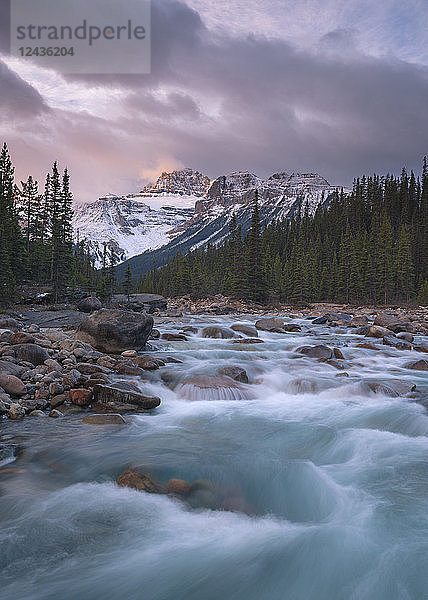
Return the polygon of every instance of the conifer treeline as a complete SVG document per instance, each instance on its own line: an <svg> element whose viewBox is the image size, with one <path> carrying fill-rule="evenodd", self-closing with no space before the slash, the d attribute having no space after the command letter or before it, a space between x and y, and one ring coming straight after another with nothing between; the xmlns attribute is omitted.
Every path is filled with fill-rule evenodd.
<svg viewBox="0 0 428 600"><path fill-rule="evenodd" d="M47 177L43 192L39 191L38 182L31 176L19 187L15 182L14 169L6 143L4 144L0 156L0 301L4 303L14 298L17 286L25 281L51 285L56 300L71 285L81 285L92 281L95 271L88 250L82 242L73 247L72 216L72 194L70 188L70 178L67 169L60 175L56 161Z"/></svg>
<svg viewBox="0 0 428 600"><path fill-rule="evenodd" d="M171 296L188 295L203 297L218 293L259 302L278 300L293 303L324 301L355 303L428 302L428 166L425 158L421 180L403 170L399 178L391 176L381 177L376 175L356 180L351 195L335 194L328 206L319 206L314 215L310 215L307 206L302 206L295 219L270 223L262 232L256 194L254 203L251 227L244 238L235 217L231 218L229 240L217 247L210 246L190 252L185 256L177 255L164 267L153 270L139 281L138 290Z"/></svg>

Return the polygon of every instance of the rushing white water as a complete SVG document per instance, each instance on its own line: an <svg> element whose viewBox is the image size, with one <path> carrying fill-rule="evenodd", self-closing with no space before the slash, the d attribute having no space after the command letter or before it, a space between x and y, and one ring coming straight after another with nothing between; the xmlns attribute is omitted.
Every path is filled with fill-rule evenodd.
<svg viewBox="0 0 428 600"><path fill-rule="evenodd" d="M381 600L422 600L427 597L428 417L422 402L428 398L427 372L404 369L405 361L421 358L421 354L382 346L376 351L354 347L362 338L342 329L311 325L308 321L295 320L304 326L301 334L261 333L264 344L242 345L227 339L206 339L190 334L188 342L157 342L157 354L182 360L149 374L141 389L162 397L160 409L134 418L129 426L98 427L81 424L81 416L3 423L2 434L25 446L23 456L8 466L17 470L0 475L0 597L9 600L135 600ZM168 479L207 480L213 488L193 503L118 487L113 481L130 464L139 464L164 484ZM239 395L203 389L198 397L197 387L183 382L205 375L213 376L224 366L244 367L251 383L241 386ZM330 365L293 353L296 346L323 343L342 349L348 377L337 377L341 372ZM397 378L418 385L413 397L389 397L368 391L362 380L386 381ZM237 317L188 317L185 325L231 325ZM213 504L216 491L221 490L223 511ZM176 332L178 326L171 324L159 328ZM254 317L241 320L254 323Z"/></svg>

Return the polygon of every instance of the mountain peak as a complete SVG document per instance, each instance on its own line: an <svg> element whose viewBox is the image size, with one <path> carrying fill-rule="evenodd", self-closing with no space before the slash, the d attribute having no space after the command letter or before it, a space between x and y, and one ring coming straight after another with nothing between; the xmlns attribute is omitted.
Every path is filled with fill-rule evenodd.
<svg viewBox="0 0 428 600"><path fill-rule="evenodd" d="M154 183L146 186L141 190L141 195L150 195L173 194L203 196L207 191L210 185L210 179L205 175L198 171L188 168L183 169L170 172L162 172Z"/></svg>

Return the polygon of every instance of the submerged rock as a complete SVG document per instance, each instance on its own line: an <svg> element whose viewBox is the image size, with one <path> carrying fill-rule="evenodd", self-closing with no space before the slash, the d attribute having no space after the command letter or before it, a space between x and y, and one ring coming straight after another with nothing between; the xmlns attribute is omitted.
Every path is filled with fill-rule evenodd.
<svg viewBox="0 0 428 600"><path fill-rule="evenodd" d="M273 332L278 332L282 333L283 331L284 322L282 319L275 317L269 318L262 318L256 321L255 326L258 330Z"/></svg>
<svg viewBox="0 0 428 600"><path fill-rule="evenodd" d="M163 339L167 341L187 341L188 338L183 334L166 332L161 335L161 339Z"/></svg>
<svg viewBox="0 0 428 600"><path fill-rule="evenodd" d="M182 496L187 496L190 492L192 485L185 480L173 478L168 481L166 488L167 493Z"/></svg>
<svg viewBox="0 0 428 600"><path fill-rule="evenodd" d="M428 360L422 359L421 360L413 361L409 362L404 365L405 368L415 370L419 370L428 371Z"/></svg>
<svg viewBox="0 0 428 600"><path fill-rule="evenodd" d="M184 381L178 384L175 390L178 395L189 400L234 400L249 399L249 394L246 388L240 383L226 376L204 376L200 375Z"/></svg>
<svg viewBox="0 0 428 600"><path fill-rule="evenodd" d="M256 328L247 324L238 323L234 323L236 324L231 325L231 329L234 331L242 333L247 336L251 338L257 338L258 336L258 332Z"/></svg>
<svg viewBox="0 0 428 600"><path fill-rule="evenodd" d="M230 366L221 368L216 372L220 375L224 375L229 377L236 381L243 383L248 383L248 376L246 372L243 368L236 366Z"/></svg>
<svg viewBox="0 0 428 600"><path fill-rule="evenodd" d="M214 326L206 327L202 330L202 337L207 338L225 339L229 339L234 337L234 332L226 328Z"/></svg>
<svg viewBox="0 0 428 600"><path fill-rule="evenodd" d="M117 478L117 484L121 487L127 487L139 491L143 491L149 493L164 493L164 488L157 482L152 479L149 475L141 474L136 471L128 469Z"/></svg>
<svg viewBox="0 0 428 600"><path fill-rule="evenodd" d="M126 420L119 414L115 413L106 413L104 414L91 414L87 415L82 419L82 423L96 425L117 425L117 424L121 425L126 424Z"/></svg>
<svg viewBox="0 0 428 600"><path fill-rule="evenodd" d="M334 354L332 349L327 346L323 345L315 345L313 346L303 346L296 349L296 352L303 354L311 358L314 358L326 360L334 358Z"/></svg>

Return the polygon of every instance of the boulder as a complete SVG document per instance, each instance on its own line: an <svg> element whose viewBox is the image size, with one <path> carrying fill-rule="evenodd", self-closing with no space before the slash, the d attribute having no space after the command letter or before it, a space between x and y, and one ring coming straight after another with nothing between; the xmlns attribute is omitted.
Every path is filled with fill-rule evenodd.
<svg viewBox="0 0 428 600"><path fill-rule="evenodd" d="M384 327L396 333L408 330L408 328L412 329L411 323L407 320L403 320L394 315L392 315L385 313L380 313L376 315L373 325L377 326Z"/></svg>
<svg viewBox="0 0 428 600"><path fill-rule="evenodd" d="M406 332L398 332L396 335L397 338L401 340L404 340L410 343L411 343L414 341L414 337L412 333Z"/></svg>
<svg viewBox="0 0 428 600"><path fill-rule="evenodd" d="M46 349L36 344L30 343L25 343L21 344L18 344L13 347L15 355L19 359L30 363L36 366L43 365L45 361L49 359L50 357Z"/></svg>
<svg viewBox="0 0 428 600"><path fill-rule="evenodd" d="M91 313L98 310L102 309L102 304L100 300L95 297L91 296L82 299L77 305L77 309L81 312L87 313Z"/></svg>
<svg viewBox="0 0 428 600"><path fill-rule="evenodd" d="M220 327L214 326L210 326L202 329L202 337L205 338L228 339L233 338L235 335L233 331L227 328Z"/></svg>
<svg viewBox="0 0 428 600"><path fill-rule="evenodd" d="M253 344L264 343L264 341L260 339L256 338L248 338L244 339L240 339L232 340L232 343L237 344Z"/></svg>
<svg viewBox="0 0 428 600"><path fill-rule="evenodd" d="M246 388L240 383L226 376L195 376L179 383L175 389L176 393L180 396L189 400L240 400L249 398L249 394Z"/></svg>
<svg viewBox="0 0 428 600"><path fill-rule="evenodd" d="M353 317L349 323L349 327L357 327L355 328L363 327L368 325L368 320L367 316L363 315L357 315Z"/></svg>
<svg viewBox="0 0 428 600"><path fill-rule="evenodd" d="M412 348L412 344L402 339L397 339L394 335L394 337L389 336L385 336L383 339L383 344L385 345L394 347L401 350L411 350Z"/></svg>
<svg viewBox="0 0 428 600"><path fill-rule="evenodd" d="M66 401L68 397L67 395L63 393L64 394L60 394L53 396L50 400L50 407L53 409L58 407L62 405Z"/></svg>
<svg viewBox="0 0 428 600"><path fill-rule="evenodd" d="M167 341L187 341L187 337L183 334L166 332L161 335L161 339L163 339Z"/></svg>
<svg viewBox="0 0 428 600"><path fill-rule="evenodd" d="M6 393L12 396L22 396L27 393L27 389L23 382L17 377L13 375L4 374L0 374L0 385Z"/></svg>
<svg viewBox="0 0 428 600"><path fill-rule="evenodd" d="M246 372L243 368L236 366L229 366L221 368L216 372L220 375L224 375L242 383L248 383L248 376Z"/></svg>
<svg viewBox="0 0 428 600"><path fill-rule="evenodd" d="M153 326L153 318L142 313L138 313L114 309L101 309L88 316L80 325L74 337L78 340L88 343L96 349L106 353L120 353L128 349L140 350L146 343Z"/></svg>
<svg viewBox="0 0 428 600"><path fill-rule="evenodd" d="M25 415L25 410L20 404L16 403L12 403L9 410L9 415L8 415L11 420L15 420L22 419Z"/></svg>
<svg viewBox="0 0 428 600"><path fill-rule="evenodd" d="M382 338L391 336L391 330L388 329L381 326L371 326L366 334L365 333L366 337Z"/></svg>
<svg viewBox="0 0 428 600"><path fill-rule="evenodd" d="M256 328L252 326L245 324L240 323L236 323L231 326L232 330L243 334L251 338L257 338L258 336L258 332Z"/></svg>
<svg viewBox="0 0 428 600"><path fill-rule="evenodd" d="M72 404L79 406L87 406L91 404L93 393L92 395L92 391L84 388L78 388L70 390L69 395L69 399Z"/></svg>
<svg viewBox="0 0 428 600"><path fill-rule="evenodd" d="M125 351L121 353L121 357L122 356L126 358L132 358L137 356L138 354L136 350L125 350Z"/></svg>
<svg viewBox="0 0 428 600"><path fill-rule="evenodd" d="M171 494L182 496L186 496L190 493L192 485L185 480L173 478L168 481L166 488L166 493Z"/></svg>
<svg viewBox="0 0 428 600"><path fill-rule="evenodd" d="M428 360L424 359L421 359L421 360L409 362L404 365L405 368L413 370L417 370L428 371Z"/></svg>
<svg viewBox="0 0 428 600"><path fill-rule="evenodd" d="M24 332L20 331L15 333L10 337L9 342L9 343L13 345L20 344L28 343L32 344L36 342L34 336L29 333Z"/></svg>
<svg viewBox="0 0 428 600"><path fill-rule="evenodd" d="M147 355L140 355L135 358L132 361L135 365L145 370L157 370L160 366L164 366L165 362L164 360Z"/></svg>
<svg viewBox="0 0 428 600"><path fill-rule="evenodd" d="M303 354L311 358L314 358L326 360L334 358L334 354L332 349L324 345L317 345L313 346L303 346L296 349L296 352Z"/></svg>
<svg viewBox="0 0 428 600"><path fill-rule="evenodd" d="M0 329L6 329L15 332L19 331L21 328L21 326L17 320L11 317L7 316L0 316Z"/></svg>
<svg viewBox="0 0 428 600"><path fill-rule="evenodd" d="M117 485L121 487L127 487L139 491L143 491L149 493L163 493L164 491L163 487L158 483L154 481L151 477L145 474L141 474L134 470L128 469L118 477L117 481Z"/></svg>
<svg viewBox="0 0 428 600"><path fill-rule="evenodd" d="M123 362L123 363L116 364L115 369L118 374L125 375L133 375L140 376L144 375L144 370L141 368L131 363L129 363Z"/></svg>
<svg viewBox="0 0 428 600"><path fill-rule="evenodd" d="M104 414L91 414L87 415L82 419L82 423L96 425L121 425L126 424L126 420L120 414L114 413L106 413Z"/></svg>
<svg viewBox="0 0 428 600"><path fill-rule="evenodd" d="M320 324L321 325L327 323L327 319L328 320L326 316L319 316L321 317L316 317L316 318L312 320L312 323L316 325Z"/></svg>
<svg viewBox="0 0 428 600"><path fill-rule="evenodd" d="M134 405L145 410L149 410L158 407L161 403L160 398L146 396L139 392L121 389L111 386L99 385L95 385L93 389L95 402L101 404L107 404L111 402Z"/></svg>
<svg viewBox="0 0 428 600"><path fill-rule="evenodd" d="M283 332L283 328L284 322L282 319L274 317L269 318L262 318L255 322L255 326L258 330L274 332Z"/></svg>
<svg viewBox="0 0 428 600"><path fill-rule="evenodd" d="M362 383L364 390L369 390L375 393L379 393L391 397L405 396L416 389L416 385L400 379L389 379L382 381L373 381L367 380Z"/></svg>

